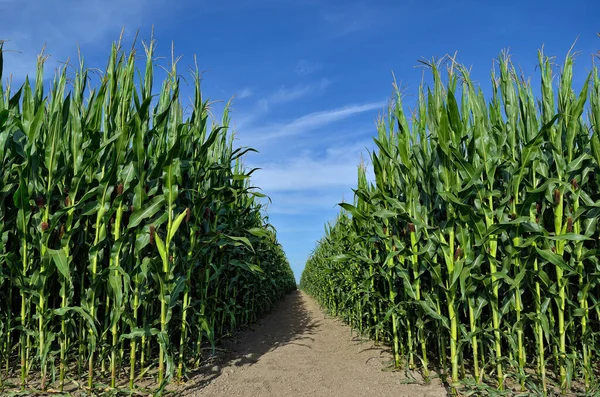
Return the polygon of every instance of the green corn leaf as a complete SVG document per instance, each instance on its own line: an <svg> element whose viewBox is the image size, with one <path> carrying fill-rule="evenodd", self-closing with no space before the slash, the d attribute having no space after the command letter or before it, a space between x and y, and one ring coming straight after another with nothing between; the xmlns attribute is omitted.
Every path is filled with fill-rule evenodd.
<svg viewBox="0 0 600 397"><path fill-rule="evenodd" d="M562 257L554 253L547 249L541 249L536 246L536 250L540 256L541 256L549 262L558 267L564 270L571 271L573 270Z"/></svg>
<svg viewBox="0 0 600 397"><path fill-rule="evenodd" d="M62 276L64 280L71 282L70 275L69 260L63 249L56 250L52 249L48 249L48 252L52 258L58 270Z"/></svg>
<svg viewBox="0 0 600 397"><path fill-rule="evenodd" d="M175 234L186 216L187 212L185 209L173 222L169 231L168 237L166 243L166 244L170 244Z"/></svg>
<svg viewBox="0 0 600 397"><path fill-rule="evenodd" d="M160 331L159 329L147 327L145 328L136 328L134 329L130 332L125 334L121 334L119 338L120 341L127 339L137 339L142 337L143 336L156 336Z"/></svg>
<svg viewBox="0 0 600 397"><path fill-rule="evenodd" d="M149 218L153 216L160 210L161 210L165 202L165 198L161 195L154 198L149 202L142 208L134 211L131 216L129 221L128 228L133 228L137 226L145 219Z"/></svg>
<svg viewBox="0 0 600 397"><path fill-rule="evenodd" d="M377 218L387 219L389 218L398 216L399 215L395 212L387 209L380 209L372 214L373 217L379 217Z"/></svg>
<svg viewBox="0 0 600 397"><path fill-rule="evenodd" d="M222 235L225 237L229 240L230 240L236 243L241 243L251 250L254 251L254 249L250 241L245 237L239 237L227 235Z"/></svg>
<svg viewBox="0 0 600 397"><path fill-rule="evenodd" d="M53 310L54 314L58 316L63 316L67 313L71 311L75 312L81 316L86 322L86 323L90 328L95 336L98 336L98 332L95 323L94 319L90 316L89 312L84 309L84 308L76 306L66 306L68 307L63 307Z"/></svg>
<svg viewBox="0 0 600 397"><path fill-rule="evenodd" d="M163 264L167 264L168 260L165 245L158 233L158 230L155 231L154 237L156 245L157 248Z"/></svg>

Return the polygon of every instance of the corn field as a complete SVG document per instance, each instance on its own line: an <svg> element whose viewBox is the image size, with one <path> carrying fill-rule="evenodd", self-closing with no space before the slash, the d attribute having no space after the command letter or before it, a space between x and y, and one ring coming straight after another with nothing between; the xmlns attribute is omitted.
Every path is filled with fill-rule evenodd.
<svg viewBox="0 0 600 397"><path fill-rule="evenodd" d="M394 83L394 97L385 115L377 120L376 150L370 152L373 179L364 163L359 166L353 203L340 203L341 211L311 254L299 284L330 313L340 317L363 335L390 346L394 367L417 372L427 381L438 375L455 392L513 395L526 391L535 395L569 394L598 395L600 375L600 232L597 225L600 214L600 82L597 68L592 66L581 87L573 87L573 56L569 53L560 66L540 51L538 55L541 93L535 96L529 80L519 73L506 52L497 58L491 76L491 92L488 96L472 81L468 69L451 58L422 63L432 78L420 86L414 110L405 111L400 91Z"/></svg>
<svg viewBox="0 0 600 397"><path fill-rule="evenodd" d="M263 197L250 182L252 171L245 168L241 160L252 148L234 148L227 104L221 120L212 121L209 103L202 95L197 67L188 85L181 83L175 58L159 90L155 91L155 42L144 43L145 61L139 71L136 49L126 54L119 43L113 44L105 71L97 77L80 56L79 65L61 67L45 93L44 56L39 57L35 79L16 88L2 81L2 50L0 54L0 309L0 387L27 390L62 390L71 382L83 389L136 388L139 381L150 382L160 393L171 380L184 380L224 336L266 314L285 294L296 288L294 276L265 212ZM193 93L189 100L182 95L184 88Z"/></svg>

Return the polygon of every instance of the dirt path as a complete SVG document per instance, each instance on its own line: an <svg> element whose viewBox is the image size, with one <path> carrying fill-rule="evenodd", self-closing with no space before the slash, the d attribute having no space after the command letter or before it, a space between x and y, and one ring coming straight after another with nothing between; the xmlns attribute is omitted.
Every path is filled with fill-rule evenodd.
<svg viewBox="0 0 600 397"><path fill-rule="evenodd" d="M200 375L194 377L181 388L177 394L192 396L261 396L366 396L425 397L446 396L446 390L438 385L422 385L401 383L405 377L402 372L381 371L392 358L388 352L374 346L372 342L362 341L352 337L349 328L339 321L325 316L313 300L302 292L296 291L285 298L274 311L251 330L243 331L233 340L227 341L224 345L225 350L216 361L207 365Z"/></svg>

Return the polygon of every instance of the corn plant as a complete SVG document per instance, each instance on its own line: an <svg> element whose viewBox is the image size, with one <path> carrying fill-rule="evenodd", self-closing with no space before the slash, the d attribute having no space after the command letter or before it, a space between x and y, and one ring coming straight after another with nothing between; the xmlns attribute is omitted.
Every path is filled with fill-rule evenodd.
<svg viewBox="0 0 600 397"><path fill-rule="evenodd" d="M356 327L357 317L364 334L391 345L395 367L420 371L426 381L435 369L456 393L461 389L502 393L534 392L543 395L554 393L592 392L598 388L598 339L600 321L598 263L598 175L600 164L600 80L595 66L581 88L573 88L573 55L567 54L556 79L552 60L539 51L541 96L535 98L530 82L515 69L507 53L502 53L493 72L489 97L473 82L467 69L452 58L421 62L431 73L430 83L420 86L414 111L406 113L398 86L385 116L377 122L376 149L370 152L374 180L366 180L365 164L361 164L353 203L340 203L341 212L308 260L299 285L329 311Z"/></svg>
<svg viewBox="0 0 600 397"><path fill-rule="evenodd" d="M40 55L34 85L28 79L17 90L2 81L2 51L0 57L0 284L7 297L0 302L0 355L2 359L2 390L29 390L64 389L70 382L93 391L100 387L137 389L140 378L154 377L156 391L163 392L171 380L185 381L188 371L201 363L223 337L266 314L288 292L295 288L295 279L263 207L264 198L251 183L251 172L243 164L243 156L253 148L234 148L229 125L229 103L221 120L210 118L210 102L203 97L197 68L188 87L180 79L175 58L157 91L152 87L155 80L155 42L144 43L145 62L139 63L135 46L128 54L122 50L120 40L112 46L106 69L99 79L90 73L81 55L73 76L69 64L59 68L46 93L44 74L46 56ZM192 88L192 101L185 103L182 90Z"/></svg>

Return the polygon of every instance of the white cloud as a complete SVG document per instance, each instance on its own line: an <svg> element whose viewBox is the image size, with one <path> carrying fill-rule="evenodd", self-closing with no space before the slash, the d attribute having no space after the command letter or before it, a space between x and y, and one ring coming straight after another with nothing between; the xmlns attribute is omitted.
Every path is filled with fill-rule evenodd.
<svg viewBox="0 0 600 397"><path fill-rule="evenodd" d="M308 214L316 215L319 220L318 224L322 223L319 215L324 212L335 211L338 209L336 205L344 199L351 202L350 189L345 194L339 191L330 191L326 192L314 190L316 191L307 191L294 193L288 192L275 192L268 196L273 200L273 204L267 205L268 213L273 215L300 215L305 216ZM303 227L305 231L312 230L302 223L298 224ZM289 230L279 230L284 231L289 232Z"/></svg>
<svg viewBox="0 0 600 397"><path fill-rule="evenodd" d="M330 84L329 79L322 79L320 82L306 85L299 84L291 88L282 87L271 95L266 101L270 104L282 104L290 102L312 94L324 91Z"/></svg>
<svg viewBox="0 0 600 397"><path fill-rule="evenodd" d="M317 64L304 59L302 59L297 62L295 70L295 73L299 75L300 76L306 76L311 74L318 70L321 66Z"/></svg>
<svg viewBox="0 0 600 397"><path fill-rule="evenodd" d="M367 149L371 149L373 145L368 141L360 141L349 144L339 145L327 148L324 153L318 153L306 151L291 158L283 158L257 164L260 169L253 174L252 181L254 185L259 186L268 194L275 192L290 192L294 194L287 198L298 197L298 192L321 190L338 191L355 186L357 178L357 168L361 159L368 160Z"/></svg>
<svg viewBox="0 0 600 397"><path fill-rule="evenodd" d="M262 118L270 112L273 107L280 106L314 94L322 93L331 83L329 79L323 79L318 82L307 84L298 84L291 88L287 88L283 86L266 96L257 100L252 110L244 114L239 115L235 124L238 129L246 129L251 126L257 120Z"/></svg>
<svg viewBox="0 0 600 397"><path fill-rule="evenodd" d="M334 36L343 36L362 31L376 25L377 21L381 21L382 16L378 8L374 8L370 4L356 3L351 3L339 8L331 10L323 15L323 20L326 26L330 28Z"/></svg>
<svg viewBox="0 0 600 397"><path fill-rule="evenodd" d="M255 183L263 188L266 192L270 192L282 190L301 190L315 188L329 188L339 186L347 186L352 184L356 179L356 164L348 163L340 163L328 161L321 161L311 158L297 158L290 161L278 164L271 164L261 170L254 179Z"/></svg>
<svg viewBox="0 0 600 397"><path fill-rule="evenodd" d="M21 80L27 74L31 76L35 73L37 56L46 43L45 53L51 56L46 67L48 77L53 70L69 57L77 56L77 44L86 45L102 44L118 40L122 28L125 28L125 38L131 38L144 21L145 16L153 12L153 8L163 0L120 0L86 1L65 0L56 2L42 0L12 1L3 1L0 5L0 25L2 29L0 40L7 40L4 49L18 51L18 53L8 52L5 56L5 75L11 73Z"/></svg>
<svg viewBox="0 0 600 397"><path fill-rule="evenodd" d="M382 29L387 30L387 27L393 26L397 15L410 12L410 3L415 3L416 0L408 0L392 2L377 2L376 6L371 2L363 0L348 0L343 2L325 2L321 1L322 10L320 15L324 37L334 38L335 39L350 35L369 35L373 33L381 33Z"/></svg>
<svg viewBox="0 0 600 397"><path fill-rule="evenodd" d="M240 92L236 97L239 99L244 99L249 97L253 95L253 90L247 87L243 89Z"/></svg>
<svg viewBox="0 0 600 397"><path fill-rule="evenodd" d="M379 109L383 109L387 101L380 102L374 102L363 104L356 104L330 110L315 112L300 117L286 123L277 123L259 127L241 129L241 136L251 137L252 141L265 141L285 137L289 137L308 132L351 117L363 113Z"/></svg>

